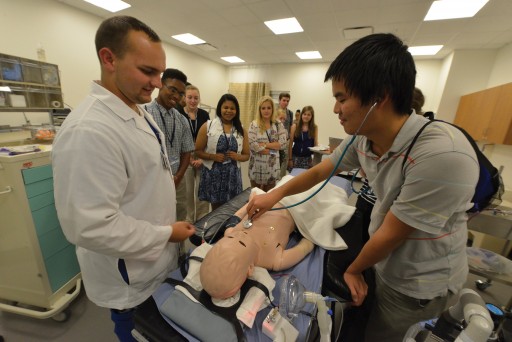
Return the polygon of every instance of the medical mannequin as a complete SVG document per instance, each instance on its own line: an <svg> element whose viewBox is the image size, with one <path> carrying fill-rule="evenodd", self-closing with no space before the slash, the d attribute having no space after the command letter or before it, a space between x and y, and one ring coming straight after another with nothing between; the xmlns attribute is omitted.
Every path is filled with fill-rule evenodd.
<svg viewBox="0 0 512 342"><path fill-rule="evenodd" d="M252 274L255 265L257 266L276 271L287 269L298 263L308 254L312 251L314 246L312 242L304 238L295 246L289 249L285 249L289 239L289 235L295 230L295 223L288 210L268 211L256 221L255 220L250 228L244 228L243 220L247 218L246 211L246 205L234 214L242 219L235 227L226 229L223 238L218 241L207 254L202 263L200 271L200 277L203 287L213 298L226 299L236 294L248 276ZM282 207L279 203L275 206Z"/></svg>

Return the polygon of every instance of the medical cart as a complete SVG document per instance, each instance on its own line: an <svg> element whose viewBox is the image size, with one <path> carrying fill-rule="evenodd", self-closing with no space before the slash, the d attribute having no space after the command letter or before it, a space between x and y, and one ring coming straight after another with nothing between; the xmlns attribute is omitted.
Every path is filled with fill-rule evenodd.
<svg viewBox="0 0 512 342"><path fill-rule="evenodd" d="M67 308L71 301L79 294L81 287L81 276L74 246L67 241L61 229L56 212L53 193L53 178L50 157L51 145L43 145L46 150L16 155L0 154L0 310L42 319L50 317L58 321L68 320L70 312Z"/></svg>

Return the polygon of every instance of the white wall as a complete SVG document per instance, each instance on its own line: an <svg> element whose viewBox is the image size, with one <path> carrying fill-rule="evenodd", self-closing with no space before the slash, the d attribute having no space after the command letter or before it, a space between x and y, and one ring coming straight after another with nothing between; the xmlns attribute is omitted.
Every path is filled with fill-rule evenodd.
<svg viewBox="0 0 512 342"><path fill-rule="evenodd" d="M452 122L454 121L459 101L461 96L470 93L481 90L486 88L496 55L497 50L490 49L488 50L458 50L453 53L449 70L444 87L437 114L437 118Z"/></svg>
<svg viewBox="0 0 512 342"><path fill-rule="evenodd" d="M59 65L64 102L73 108L85 97L89 91L91 80L100 78L100 70L94 44L94 36L102 18L84 12L53 0L0 0L0 52L30 59L37 59L37 49L40 43L46 52L46 61ZM191 82L197 85L201 89L202 102L209 105L215 105L222 94L226 92L228 83L228 69L224 65L210 61L166 43L163 45L167 56L167 67L177 68L186 73ZM8 124L15 126L25 123L21 113L0 113L0 124ZM39 123L47 121L48 114L26 113L32 123Z"/></svg>
<svg viewBox="0 0 512 342"><path fill-rule="evenodd" d="M512 82L512 42L499 50L496 56L495 62L491 73L489 79L489 81L486 88L490 88L496 86Z"/></svg>
<svg viewBox="0 0 512 342"><path fill-rule="evenodd" d="M331 89L331 82L323 83L325 75L330 63L308 63L306 64L288 64L257 66L239 66L230 68L229 77L229 82L270 82L272 90L290 90L291 98L289 107L294 113L296 109L301 109L307 105L311 105L315 110L315 121L319 127L319 144L328 145L329 136L340 137L347 137L337 118L333 113L334 100ZM417 74L417 85L423 92L426 98L424 109L436 111L436 98L432 95L437 87L442 62L434 60L426 60L416 62Z"/></svg>

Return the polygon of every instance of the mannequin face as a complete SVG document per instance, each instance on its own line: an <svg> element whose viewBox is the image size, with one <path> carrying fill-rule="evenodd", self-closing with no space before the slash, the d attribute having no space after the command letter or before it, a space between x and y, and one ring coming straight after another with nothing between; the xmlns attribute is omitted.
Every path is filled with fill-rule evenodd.
<svg viewBox="0 0 512 342"><path fill-rule="evenodd" d="M231 231L216 243L208 253L201 264L200 273L200 278L204 289L214 298L224 299L235 295L247 278L252 272L259 250L258 246L247 232L239 231Z"/></svg>

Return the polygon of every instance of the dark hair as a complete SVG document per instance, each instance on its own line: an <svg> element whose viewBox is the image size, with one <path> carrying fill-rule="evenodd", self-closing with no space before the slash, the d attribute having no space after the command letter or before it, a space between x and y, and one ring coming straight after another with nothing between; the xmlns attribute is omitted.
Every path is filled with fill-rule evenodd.
<svg viewBox="0 0 512 342"><path fill-rule="evenodd" d="M283 92L279 94L279 100L280 100L285 97L290 99L291 98L289 93L285 92Z"/></svg>
<svg viewBox="0 0 512 342"><path fill-rule="evenodd" d="M412 109L414 109L417 115L418 114L423 114L422 112L422 108L425 102L425 98L422 92L419 88L414 88L412 102Z"/></svg>
<svg viewBox="0 0 512 342"><path fill-rule="evenodd" d="M299 122L297 123L294 136L298 139L300 137L302 133L302 129L303 121L302 116L305 112L310 111L312 116L310 121L308 124L308 134L309 138L314 138L317 127L314 120L314 110L312 106L305 106L302 110L299 118Z"/></svg>
<svg viewBox="0 0 512 342"><path fill-rule="evenodd" d="M372 34L358 40L345 49L331 64L325 76L324 82L331 80L343 82L349 95L359 98L363 105L371 104L388 95L392 101L395 111L405 115L409 114L411 106L413 89L415 85L416 70L412 55L407 51L408 47L399 38L392 34Z"/></svg>
<svg viewBox="0 0 512 342"><path fill-rule="evenodd" d="M162 75L161 80L162 82L167 79L176 79L184 83L185 84L187 84L187 76L181 71L177 69L167 68Z"/></svg>
<svg viewBox="0 0 512 342"><path fill-rule="evenodd" d="M109 48L117 57L122 57L130 47L127 41L127 37L130 31L141 31L147 34L147 35L152 42L161 42L159 37L149 26L135 18L128 16L114 16L103 21L100 25L96 33L95 40L96 51L99 58L99 50L105 47Z"/></svg>
<svg viewBox="0 0 512 342"><path fill-rule="evenodd" d="M240 118L240 110L239 103L237 99L234 95L228 93L223 95L222 95L218 102L216 110L216 113L217 117L222 118L221 111L222 104L227 101L232 101L235 105L236 110L236 114L232 121L235 128L238 133L243 137L244 133L242 125Z"/></svg>

